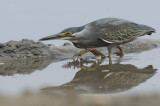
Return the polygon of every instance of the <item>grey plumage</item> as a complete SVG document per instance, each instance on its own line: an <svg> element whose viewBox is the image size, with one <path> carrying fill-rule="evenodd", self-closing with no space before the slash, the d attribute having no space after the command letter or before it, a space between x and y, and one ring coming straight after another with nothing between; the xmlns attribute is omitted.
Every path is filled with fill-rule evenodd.
<svg viewBox="0 0 160 106"><path fill-rule="evenodd" d="M119 44L126 43L133 40L138 37L148 34L150 35L151 34L156 30L148 26L144 25L136 24L136 23L125 20L114 18L106 18L104 19L103 19L96 21L90 23L85 26L84 30L83 30L80 32L73 34L75 36L74 40L77 39L79 40L79 43L76 44L80 46L79 47L85 48L86 47L98 47L107 46L113 44Z"/></svg>
<svg viewBox="0 0 160 106"><path fill-rule="evenodd" d="M84 30L85 26L86 25L79 27L73 27L65 29L59 33L69 32L74 33L79 32L83 30Z"/></svg>
<svg viewBox="0 0 160 106"><path fill-rule="evenodd" d="M156 30L148 26L139 24L125 20L116 18L104 18L90 23L80 27L74 27L68 28L64 30L57 34L40 39L41 41L45 40L58 39L62 39L71 41L76 47L81 48L87 49L85 50L77 54L76 56L80 56L88 52L92 52L93 54L97 56L101 56L103 59L105 56L103 54L94 49L93 48L99 47L103 47L107 46L108 47L109 57L111 61L111 51L112 47L117 46L117 47L120 51L118 54L122 56L123 56L123 48L118 45L120 45L131 41L137 38L138 37L145 35L150 35L156 31ZM89 49L87 48L91 48L93 49Z"/></svg>

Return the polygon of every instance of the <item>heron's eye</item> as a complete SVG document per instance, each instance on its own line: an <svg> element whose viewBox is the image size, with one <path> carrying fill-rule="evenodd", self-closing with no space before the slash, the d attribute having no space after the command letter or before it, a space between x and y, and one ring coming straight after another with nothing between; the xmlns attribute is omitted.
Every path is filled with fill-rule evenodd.
<svg viewBox="0 0 160 106"><path fill-rule="evenodd" d="M70 36L73 34L70 32L66 32L65 35Z"/></svg>

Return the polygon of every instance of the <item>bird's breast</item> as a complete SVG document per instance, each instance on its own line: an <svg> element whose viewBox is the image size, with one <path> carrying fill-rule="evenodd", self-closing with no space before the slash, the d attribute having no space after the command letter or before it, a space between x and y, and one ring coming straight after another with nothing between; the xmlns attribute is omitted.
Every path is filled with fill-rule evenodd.
<svg viewBox="0 0 160 106"><path fill-rule="evenodd" d="M96 40L79 40L79 41L75 43L71 42L73 43L75 47L80 48L91 48L104 47L109 45L110 44L102 41L103 40L98 39Z"/></svg>

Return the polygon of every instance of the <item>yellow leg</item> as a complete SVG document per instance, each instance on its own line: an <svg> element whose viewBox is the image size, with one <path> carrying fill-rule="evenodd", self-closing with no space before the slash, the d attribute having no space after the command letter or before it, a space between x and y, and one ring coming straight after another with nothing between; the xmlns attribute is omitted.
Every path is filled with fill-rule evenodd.
<svg viewBox="0 0 160 106"><path fill-rule="evenodd" d="M119 52L117 53L116 54L121 57L124 56L123 51L124 53L124 49L123 49L120 45L116 47L119 49Z"/></svg>
<svg viewBox="0 0 160 106"><path fill-rule="evenodd" d="M104 56L102 53L95 49L87 49L85 50L84 50L75 55L76 56L81 56L89 52L93 53L95 56L102 56L100 57L105 58L105 54Z"/></svg>
<svg viewBox="0 0 160 106"><path fill-rule="evenodd" d="M102 56L100 57L105 58L105 55L100 52L99 51L95 49L91 49L90 52L91 52L96 56Z"/></svg>
<svg viewBox="0 0 160 106"><path fill-rule="evenodd" d="M74 56L81 56L91 51L89 50L91 49L85 49L87 50L83 50L81 51L77 54Z"/></svg>
<svg viewBox="0 0 160 106"><path fill-rule="evenodd" d="M108 52L109 64L112 64L111 55L111 49L113 48L108 48Z"/></svg>

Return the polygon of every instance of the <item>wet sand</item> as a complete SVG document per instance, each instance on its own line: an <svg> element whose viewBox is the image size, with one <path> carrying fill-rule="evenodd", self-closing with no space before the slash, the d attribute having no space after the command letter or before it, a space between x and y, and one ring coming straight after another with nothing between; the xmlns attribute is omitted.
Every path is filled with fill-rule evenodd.
<svg viewBox="0 0 160 106"><path fill-rule="evenodd" d="M116 97L98 96L81 96L72 94L70 95L61 95L45 93L37 93L39 94L34 93L32 94L26 94L20 97L12 98L0 97L0 105L3 106L159 106L160 103L159 98L160 100L160 96L154 95L149 95L151 96L146 95L136 96L132 96Z"/></svg>

